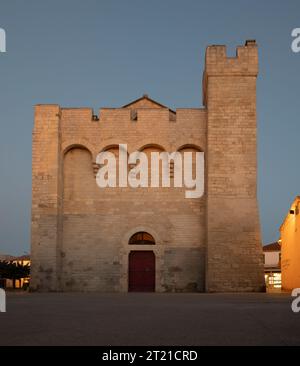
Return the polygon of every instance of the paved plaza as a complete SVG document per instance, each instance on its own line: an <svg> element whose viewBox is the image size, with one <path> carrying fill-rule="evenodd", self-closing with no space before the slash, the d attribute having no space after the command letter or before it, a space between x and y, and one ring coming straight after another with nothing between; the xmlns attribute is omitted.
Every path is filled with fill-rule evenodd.
<svg viewBox="0 0 300 366"><path fill-rule="evenodd" d="M204 294L196 293L186 294L132 293L114 294L92 293L7 293L7 313L0 313L0 345L139 345L300 345L300 313L293 313L291 309L292 298L287 294Z"/></svg>

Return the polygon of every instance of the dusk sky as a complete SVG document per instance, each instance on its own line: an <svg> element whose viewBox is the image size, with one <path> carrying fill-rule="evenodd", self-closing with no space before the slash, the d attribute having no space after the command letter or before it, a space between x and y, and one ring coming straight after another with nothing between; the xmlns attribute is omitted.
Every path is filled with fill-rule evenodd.
<svg viewBox="0 0 300 366"><path fill-rule="evenodd" d="M243 45L246 39L256 39L259 46L259 57L260 69L257 86L258 146L258 164L259 168L258 191L263 244L278 240L279 228L295 196L300 194L299 141L300 53L293 53L291 49L291 33L294 28L300 28L300 1L260 0L243 1L145 0L53 0L49 1L33 0L0 0L0 27L6 31L6 53L0 53L0 221L0 254L22 254L30 251L31 169L31 141L33 122L33 108L34 104L53 103L68 107L92 107L96 112L101 107L119 107L147 93L153 99L173 109L202 106L202 88L201 84L206 46L213 44L227 44L227 55L234 56L236 45Z"/></svg>

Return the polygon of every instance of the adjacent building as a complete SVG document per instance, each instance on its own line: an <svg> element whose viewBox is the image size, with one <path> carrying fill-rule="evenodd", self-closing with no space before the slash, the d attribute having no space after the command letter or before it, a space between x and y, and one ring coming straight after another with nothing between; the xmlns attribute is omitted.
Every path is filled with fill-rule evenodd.
<svg viewBox="0 0 300 366"><path fill-rule="evenodd" d="M300 196L297 196L293 202L287 215L285 218L283 223L280 228L281 244L281 260L282 282L282 286L283 290L291 291L295 288L300 288L300 216L299 212L300 206Z"/></svg>
<svg viewBox="0 0 300 366"><path fill-rule="evenodd" d="M278 241L270 244L263 246L264 258L265 278L266 284L267 289L271 290L274 289L281 289L281 247Z"/></svg>
<svg viewBox="0 0 300 366"><path fill-rule="evenodd" d="M27 289L29 285L30 277L28 276L24 276L26 277L19 277L14 279L10 278L1 278L0 281L0 287L3 287L7 289L11 288L12 289ZM30 268L30 256L28 255L17 256L5 255L0 255L0 261L9 262L7 263L13 264L17 266L29 266Z"/></svg>

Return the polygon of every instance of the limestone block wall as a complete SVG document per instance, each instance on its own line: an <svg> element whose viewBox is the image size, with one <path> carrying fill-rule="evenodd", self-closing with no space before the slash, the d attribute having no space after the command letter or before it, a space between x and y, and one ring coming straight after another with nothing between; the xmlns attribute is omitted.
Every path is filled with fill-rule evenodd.
<svg viewBox="0 0 300 366"><path fill-rule="evenodd" d="M116 153L116 144L127 144L129 153L138 150L146 152L157 151L188 151L205 150L206 140L206 111L199 109L179 109L176 114L165 108L158 108L147 103L147 107L139 104L127 108L111 109L101 109L99 113L99 121L93 121L91 109L66 109L58 107L57 129L60 137L58 144L59 163L53 162L46 168L55 170L58 177L56 189L61 193L61 207L53 214L57 220L53 228L57 233L57 237L53 237L52 231L47 233L46 237L35 236L32 242L32 251L36 253L35 264L40 262L39 255L36 250L38 241L52 249L52 256L48 263L53 273L55 289L65 291L128 291L128 258L130 250L148 250L144 247L128 245L129 237L139 231L147 231L155 238L156 244L149 249L154 251L156 258L156 291L203 291L205 280L205 198L193 199L185 199L185 188L99 188L96 184L95 175L97 171L96 156L100 151L107 150ZM48 290L41 281L40 267L36 265L34 277L38 279L31 284L33 289ZM39 192L34 192L35 200L40 201ZM46 207L41 212L42 217L46 217ZM35 124L35 134L39 133Z"/></svg>
<svg viewBox="0 0 300 366"><path fill-rule="evenodd" d="M204 102L207 108L208 115L207 142L207 240L207 256L206 291L259 291L264 288L263 269L263 256L261 243L256 191L256 173L257 169L256 152L256 79L258 71L258 64L257 47L255 42L247 42L245 47L238 47L236 58L227 58L225 46L212 46L207 48L206 55L206 65L204 75Z"/></svg>
<svg viewBox="0 0 300 366"><path fill-rule="evenodd" d="M32 244L31 257L31 288L36 289L41 288L48 291L56 290L58 272L57 253L60 240L59 226L61 205L61 199L60 192L58 188L61 184L61 162L60 145L61 141L60 124L60 109L57 105L38 106L35 107L35 121L33 133L32 156L32 211L31 240Z"/></svg>

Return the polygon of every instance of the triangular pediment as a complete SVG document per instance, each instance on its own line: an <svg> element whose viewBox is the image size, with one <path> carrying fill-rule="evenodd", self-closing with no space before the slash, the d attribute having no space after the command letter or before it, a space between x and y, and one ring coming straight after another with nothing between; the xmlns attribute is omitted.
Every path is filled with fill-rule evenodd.
<svg viewBox="0 0 300 366"><path fill-rule="evenodd" d="M146 94L141 97L121 107L124 108L133 109L146 108L150 108L165 109L169 109L172 113L173 111L168 108L168 107L148 97Z"/></svg>

